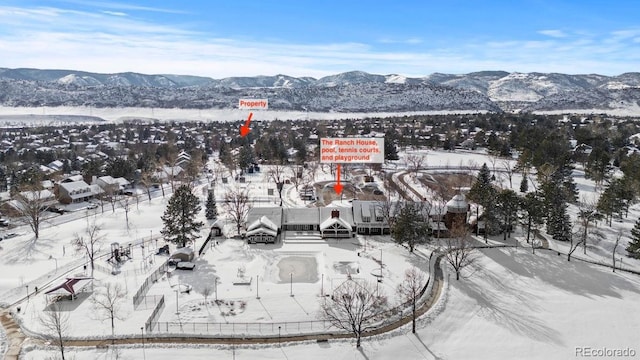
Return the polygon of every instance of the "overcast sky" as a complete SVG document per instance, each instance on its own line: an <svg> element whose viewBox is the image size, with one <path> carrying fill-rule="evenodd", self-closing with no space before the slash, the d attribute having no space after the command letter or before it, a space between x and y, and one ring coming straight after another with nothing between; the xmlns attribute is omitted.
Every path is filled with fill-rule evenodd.
<svg viewBox="0 0 640 360"><path fill-rule="evenodd" d="M269 75L281 74L318 77L353 70L360 70L373 73L424 76L435 72L458 73L486 70L529 72L595 73L613 75L640 70L640 1L559 1L535 0L485 1L463 0L422 1L332 0L313 1L263 0L225 1L205 0L159 1L155 0L122 2L69 0L61 1L2 0L0 7L0 67L24 67L70 69L109 73L128 71L159 74L188 74L214 77Z"/></svg>

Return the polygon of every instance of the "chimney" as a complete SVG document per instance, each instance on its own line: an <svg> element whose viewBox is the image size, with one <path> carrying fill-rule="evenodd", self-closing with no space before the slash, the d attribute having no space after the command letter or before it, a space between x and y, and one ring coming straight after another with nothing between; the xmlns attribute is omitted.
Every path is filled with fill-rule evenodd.
<svg viewBox="0 0 640 360"><path fill-rule="evenodd" d="M331 213L331 218L338 218L340 217L340 213L339 210L332 210Z"/></svg>

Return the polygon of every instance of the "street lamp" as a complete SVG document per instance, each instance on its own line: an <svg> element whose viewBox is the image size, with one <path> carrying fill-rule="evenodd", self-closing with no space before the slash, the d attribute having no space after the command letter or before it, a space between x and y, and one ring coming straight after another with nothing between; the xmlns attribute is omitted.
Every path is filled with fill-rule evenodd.
<svg viewBox="0 0 640 360"><path fill-rule="evenodd" d="M218 297L217 286L218 278L216 277L214 281L214 285L215 299L217 303Z"/></svg>
<svg viewBox="0 0 640 360"><path fill-rule="evenodd" d="M179 301L178 297L179 293L179 287L178 290L174 290L174 291L176 294L176 314L179 314L179 305L178 301Z"/></svg>
<svg viewBox="0 0 640 360"><path fill-rule="evenodd" d="M380 252L380 280L382 280L383 274L383 270L382 253L382 249L381 247Z"/></svg>
<svg viewBox="0 0 640 360"><path fill-rule="evenodd" d="M323 290L324 274L322 274L321 279L321 296L324 296Z"/></svg>
<svg viewBox="0 0 640 360"><path fill-rule="evenodd" d="M256 299L260 299L259 294L259 275L256 275Z"/></svg>
<svg viewBox="0 0 640 360"><path fill-rule="evenodd" d="M278 326L278 342L280 345L281 341L281 326Z"/></svg>
<svg viewBox="0 0 640 360"><path fill-rule="evenodd" d="M143 355L143 359L146 359L145 346L144 340L145 342L144 335L144 327L141 327L142 337L142 345Z"/></svg>
<svg viewBox="0 0 640 360"><path fill-rule="evenodd" d="M292 285L292 280L293 272L291 272L290 275L290 296L293 297L294 295L293 296Z"/></svg>

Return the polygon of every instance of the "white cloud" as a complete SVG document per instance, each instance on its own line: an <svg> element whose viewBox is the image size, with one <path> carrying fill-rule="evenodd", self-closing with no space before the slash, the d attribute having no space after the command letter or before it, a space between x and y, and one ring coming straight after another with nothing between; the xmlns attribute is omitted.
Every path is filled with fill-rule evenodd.
<svg viewBox="0 0 640 360"><path fill-rule="evenodd" d="M119 16L127 16L129 15L123 12L113 11L104 10L101 12L108 15Z"/></svg>
<svg viewBox="0 0 640 360"><path fill-rule="evenodd" d="M388 44L419 44L423 42L422 38L414 37L403 39L395 39L387 37L382 38L378 40L379 43Z"/></svg>
<svg viewBox="0 0 640 360"><path fill-rule="evenodd" d="M62 0L62 2L66 3L92 7L97 8L103 8L119 10L142 11L149 12L153 12L175 14L188 14L184 10L174 9L156 7L142 6L133 4L129 4L111 1L97 1L75 0Z"/></svg>
<svg viewBox="0 0 640 360"><path fill-rule="evenodd" d="M538 31L538 33L544 35L555 38L562 38L567 37L567 34L560 30L553 30L549 29L551 30L544 30Z"/></svg>

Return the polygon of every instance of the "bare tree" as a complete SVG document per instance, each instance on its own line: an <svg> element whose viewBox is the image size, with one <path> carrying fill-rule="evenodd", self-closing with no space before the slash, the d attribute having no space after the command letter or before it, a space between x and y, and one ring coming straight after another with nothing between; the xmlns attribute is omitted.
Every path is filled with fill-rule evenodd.
<svg viewBox="0 0 640 360"><path fill-rule="evenodd" d="M35 235L35 240L39 239L41 224L49 218L46 214L45 210L50 199L47 195L49 191L44 189L40 186L29 185L21 188L22 191L15 195L16 209L23 222L29 226Z"/></svg>
<svg viewBox="0 0 640 360"><path fill-rule="evenodd" d="M613 270L614 273L616 269L616 251L619 244L620 239L621 239L623 234L622 231L618 231L612 252Z"/></svg>
<svg viewBox="0 0 640 360"><path fill-rule="evenodd" d="M163 164L162 170L170 183L172 191L175 191L175 182L182 171L181 170L177 165L178 161L177 148L174 146L170 146L168 151L165 156L160 159L160 163Z"/></svg>
<svg viewBox="0 0 640 360"><path fill-rule="evenodd" d="M110 203L112 208L112 212L115 212L115 206L119 199L119 196L118 191L119 191L118 187L111 186L107 186L102 194L102 198Z"/></svg>
<svg viewBox="0 0 640 360"><path fill-rule="evenodd" d="M392 201L391 197L391 193L392 189L388 188L387 195L385 199L377 202L376 206L376 210L382 214L383 221L387 223L390 229L394 227L396 221L396 217L398 213L402 207L402 201Z"/></svg>
<svg viewBox="0 0 640 360"><path fill-rule="evenodd" d="M425 278L423 272L415 267L406 270L403 282L398 284L397 291L406 303L410 303L412 307L412 332L416 333L416 314L417 300L419 299L421 290L425 284Z"/></svg>
<svg viewBox="0 0 640 360"><path fill-rule="evenodd" d="M437 183L433 185L435 189L431 189L432 197L435 201L431 205L435 214L446 214L446 204L454 195L454 194L451 188L440 183ZM440 238L440 231L436 231L436 238Z"/></svg>
<svg viewBox="0 0 640 360"><path fill-rule="evenodd" d="M76 247L76 251L85 253L89 260L91 268L91 277L93 277L95 261L95 259L101 248L101 243L104 237L100 233L101 227L94 222L89 224L89 217L87 217L87 226L85 231L86 237L76 233L74 238L71 243Z"/></svg>
<svg viewBox="0 0 640 360"><path fill-rule="evenodd" d="M569 250L567 254L567 261L570 261L572 254L576 251L579 246L583 244L586 240L586 238L582 236L583 232L580 228L575 233L573 230L575 226L575 224L571 224L570 226L571 228L569 232Z"/></svg>
<svg viewBox="0 0 640 360"><path fill-rule="evenodd" d="M191 157L184 171L186 179L192 184L192 187L195 186L201 174L205 164L203 163L202 156L202 150L195 150L191 155Z"/></svg>
<svg viewBox="0 0 640 360"><path fill-rule="evenodd" d="M159 180L155 177L153 169L155 168L154 164L150 164L147 168L143 170L140 176L139 182L145 187L149 202L150 200L151 202L151 186Z"/></svg>
<svg viewBox="0 0 640 360"><path fill-rule="evenodd" d="M115 331L115 319L124 320L124 316L121 311L121 304L124 300L126 296L126 291L120 283L109 282L102 288L97 291L92 298L93 304L98 313L107 319L111 320L112 337Z"/></svg>
<svg viewBox="0 0 640 360"><path fill-rule="evenodd" d="M59 304L53 302L48 310L45 310L40 318L40 322L43 326L51 335L60 351L62 360L65 360L65 350L64 337L69 328L69 313L61 310Z"/></svg>
<svg viewBox="0 0 640 360"><path fill-rule="evenodd" d="M227 191L224 196L224 202L222 205L223 208L231 218L236 225L238 234L240 234L241 227L250 208L249 195L248 187L243 189L237 186Z"/></svg>
<svg viewBox="0 0 640 360"><path fill-rule="evenodd" d="M349 279L336 288L329 299L325 298L321 306L321 315L334 326L354 334L356 338L356 347L360 348L362 334L374 327L375 316L379 314L386 305L386 299L384 296L376 295L372 284L368 282Z"/></svg>
<svg viewBox="0 0 640 360"><path fill-rule="evenodd" d="M208 306L208 297L212 294L213 290L211 286L207 285L203 288L202 293L203 297L204 295L205 301L205 306L209 307Z"/></svg>
<svg viewBox="0 0 640 360"><path fill-rule="evenodd" d="M290 179L296 190L297 191L299 191L299 187L301 184L305 182L305 176L307 175L302 166L298 164L292 164L289 166L289 170L292 175Z"/></svg>
<svg viewBox="0 0 640 360"><path fill-rule="evenodd" d="M280 207L283 204L282 199L282 193L284 185L287 168L281 164L277 164L273 165L270 165L270 168L267 173L268 177L276 183L280 201Z"/></svg>
<svg viewBox="0 0 640 360"><path fill-rule="evenodd" d="M600 232L595 230L590 232L591 227L597 220L602 219L602 215L597 211L597 204L592 201L583 201L578 204L578 222L580 231L578 236L580 237L580 241L582 242L584 254L588 253L587 252L587 241L592 237L598 238L602 238L603 236Z"/></svg>
<svg viewBox="0 0 640 360"><path fill-rule="evenodd" d="M500 158L499 156L494 154L490 154L489 157L489 162L491 163L492 169L492 175L495 179L496 178L498 177L497 172L497 165Z"/></svg>
<svg viewBox="0 0 640 360"><path fill-rule="evenodd" d="M119 202L120 206L122 207L125 212L125 218L127 230L128 232L130 228L130 224L129 220L128 215L131 210L131 200L130 196L123 195L120 199Z"/></svg>
<svg viewBox="0 0 640 360"><path fill-rule="evenodd" d="M409 172L414 174L414 176L417 175L418 171L422 168L426 161L426 157L425 155L415 154L411 154L406 157L406 161L408 166L408 170Z"/></svg>
<svg viewBox="0 0 640 360"><path fill-rule="evenodd" d="M448 263L452 266L456 273L456 280L459 280L461 272L463 269L475 263L476 259L475 250L470 244L469 231L464 223L454 223L450 231L450 236L446 241L446 250L445 257Z"/></svg>
<svg viewBox="0 0 640 360"><path fill-rule="evenodd" d="M502 167L509 181L509 188L513 190L512 180L514 172L514 167L513 162L509 159L503 159L502 162Z"/></svg>

